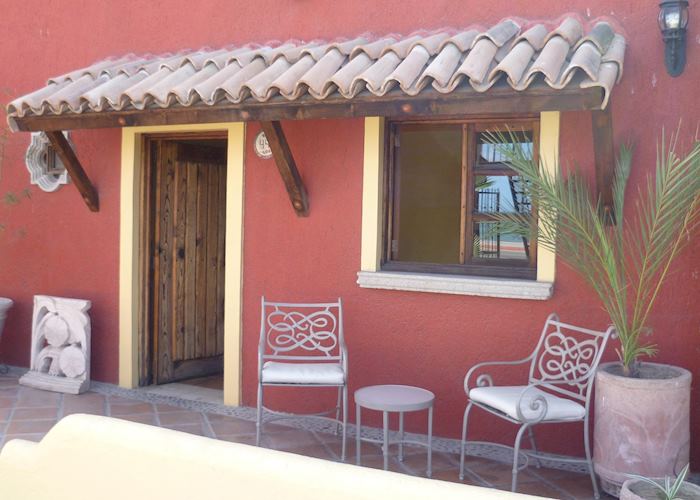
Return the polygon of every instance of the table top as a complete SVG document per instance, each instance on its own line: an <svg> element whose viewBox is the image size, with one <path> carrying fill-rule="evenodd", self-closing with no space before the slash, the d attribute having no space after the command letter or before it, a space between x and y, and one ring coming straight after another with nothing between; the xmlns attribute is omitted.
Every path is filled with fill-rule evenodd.
<svg viewBox="0 0 700 500"><path fill-rule="evenodd" d="M432 407L435 397L433 393L427 390L418 387L403 385L377 385L361 388L354 393L355 402L362 407L379 411L413 411L425 409Z"/></svg>

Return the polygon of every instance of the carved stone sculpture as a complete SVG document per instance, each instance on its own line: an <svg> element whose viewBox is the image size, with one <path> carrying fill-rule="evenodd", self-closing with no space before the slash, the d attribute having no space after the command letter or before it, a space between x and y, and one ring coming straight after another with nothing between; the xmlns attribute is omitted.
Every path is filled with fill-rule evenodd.
<svg viewBox="0 0 700 500"><path fill-rule="evenodd" d="M90 385L90 319L87 313L91 306L91 302L86 300L63 298L39 295L34 297L34 305L31 347L31 368L20 380L20 384L41 389L74 394L78 394L87 391Z"/></svg>

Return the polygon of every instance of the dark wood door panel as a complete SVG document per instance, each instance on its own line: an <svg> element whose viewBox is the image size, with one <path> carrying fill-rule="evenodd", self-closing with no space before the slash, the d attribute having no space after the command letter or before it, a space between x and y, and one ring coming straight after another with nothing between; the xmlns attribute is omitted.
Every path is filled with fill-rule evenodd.
<svg viewBox="0 0 700 500"><path fill-rule="evenodd" d="M220 141L215 147L167 140L154 141L152 186L151 190L152 264L150 276L151 303L149 312L152 318L153 378L157 384L221 371L223 364L223 310L225 231L225 190L226 168L225 143Z"/></svg>

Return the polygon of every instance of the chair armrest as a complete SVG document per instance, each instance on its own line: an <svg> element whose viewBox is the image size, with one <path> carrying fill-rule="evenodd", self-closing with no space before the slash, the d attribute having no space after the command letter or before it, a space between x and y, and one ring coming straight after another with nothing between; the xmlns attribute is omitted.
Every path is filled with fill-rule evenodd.
<svg viewBox="0 0 700 500"><path fill-rule="evenodd" d="M534 353L526 358L514 361L495 361L478 363L471 368L467 373L464 379L464 389L466 394L468 395L470 390L474 386L470 386L470 381L474 373L480 369L489 366L511 366L524 364L532 360ZM493 386L493 378L488 374L481 374L476 380L476 387Z"/></svg>

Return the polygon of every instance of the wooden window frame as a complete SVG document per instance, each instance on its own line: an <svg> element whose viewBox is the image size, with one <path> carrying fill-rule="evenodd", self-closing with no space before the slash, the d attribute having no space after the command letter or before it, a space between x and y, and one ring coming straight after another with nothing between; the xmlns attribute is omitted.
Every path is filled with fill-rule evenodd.
<svg viewBox="0 0 700 500"><path fill-rule="evenodd" d="M525 129L532 132L534 161L539 161L540 119L539 114L513 117L489 117L434 119L399 119L387 121L384 131L384 197L382 239L381 271L390 271L507 278L537 280L537 242L535 237L530 237L530 254L527 261L512 259L501 259L497 261L486 259L473 259L471 255L472 247L473 224L487 216L476 214L474 210L466 209L474 206L474 173L490 175L503 175L514 172L505 166L486 169L477 167L477 134L486 130L509 127L514 130ZM400 203L399 188L400 172L396 167L396 139L399 126L409 125L431 128L460 125L462 129L462 153L460 239L460 264L436 264L417 262L403 262L392 259L393 252L392 241L397 240L394 228L398 227L397 219L398 207ZM533 203L532 216L537 222L537 208Z"/></svg>

